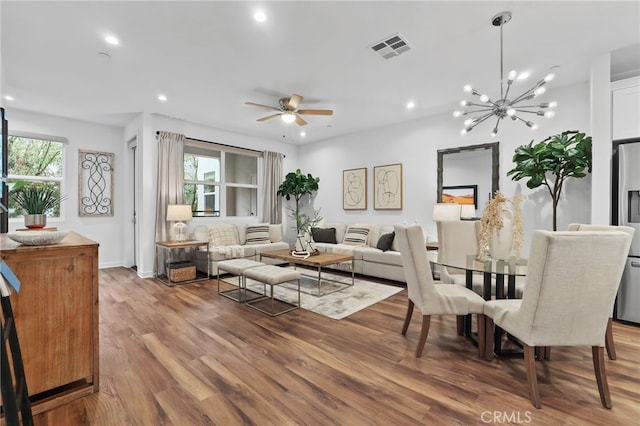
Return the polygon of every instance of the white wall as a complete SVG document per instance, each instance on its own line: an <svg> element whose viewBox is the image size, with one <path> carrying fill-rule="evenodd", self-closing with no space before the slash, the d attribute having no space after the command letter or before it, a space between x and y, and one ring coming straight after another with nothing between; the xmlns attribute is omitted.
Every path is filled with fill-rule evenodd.
<svg viewBox="0 0 640 426"><path fill-rule="evenodd" d="M57 227L61 230L71 230L99 243L99 267L119 266L123 264L123 239L120 231L124 216L123 201L126 190L123 186L122 176L120 167L124 162L122 145L123 129L15 109L8 109L7 114L10 135L14 131L18 131L67 138L64 150L64 182L61 194L68 196L63 202L63 216L59 219L48 219L48 225ZM78 149L114 153L114 191L113 204L114 215L107 217L79 217L78 212ZM10 219L9 231L24 227L24 220L20 218Z"/></svg>
<svg viewBox="0 0 640 426"><path fill-rule="evenodd" d="M524 182L513 182L505 173L514 166L511 160L515 148L532 140L539 141L551 135L567 130L580 130L589 132L589 89L587 83L564 87L549 87L547 100L558 100L557 115L551 119L538 119L539 128L533 131L522 124L505 120L500 124L499 135L495 138L490 137L491 125L480 125L467 135L461 135L462 121L454 119L451 112L394 126L307 145L300 148L300 168L305 172L320 178L320 188L314 202L314 208L321 208L322 216L328 221L383 223L418 222L427 228L431 241L436 239L435 224L431 221L432 207L436 201L437 149L479 144L500 141L500 190L508 197L520 192L526 196L523 206L526 236L530 236L532 229L552 229L551 198L544 188L529 191ZM373 190L372 171L374 166L394 163L403 163L403 209L398 211L382 211L373 209ZM567 181L559 206L559 229L564 229L570 222L590 221L590 195L591 177ZM341 208L342 170L362 167L368 168L368 209L364 211L346 211ZM529 238L525 238L524 255L528 252Z"/></svg>

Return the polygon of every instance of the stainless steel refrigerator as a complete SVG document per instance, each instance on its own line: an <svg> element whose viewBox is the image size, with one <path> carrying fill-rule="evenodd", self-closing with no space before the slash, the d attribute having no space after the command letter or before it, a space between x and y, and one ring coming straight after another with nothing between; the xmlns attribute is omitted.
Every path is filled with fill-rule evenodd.
<svg viewBox="0 0 640 426"><path fill-rule="evenodd" d="M619 288L616 306L616 318L620 320L640 324L640 139L614 142L614 188L613 195L614 204L613 209L614 221L617 217L617 224L629 226L635 228L635 232L621 283Z"/></svg>

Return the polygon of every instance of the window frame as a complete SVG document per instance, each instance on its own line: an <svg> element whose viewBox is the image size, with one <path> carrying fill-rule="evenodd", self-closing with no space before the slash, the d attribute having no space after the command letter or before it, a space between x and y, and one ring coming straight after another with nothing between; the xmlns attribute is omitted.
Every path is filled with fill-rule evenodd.
<svg viewBox="0 0 640 426"><path fill-rule="evenodd" d="M62 137L28 132L10 131L8 135L8 141L13 137L36 140L47 142L59 143L61 147L61 163L60 161L61 172L60 177L56 177L29 175L24 175L12 174L7 168L6 182L9 188L13 182L20 181L25 181L37 183L58 182L60 189L60 193L63 197L59 206L59 216L47 216L48 222L64 222L66 214L66 206L64 194L66 179L66 163L68 139ZM19 223L24 221L24 217L9 217L9 223Z"/></svg>
<svg viewBox="0 0 640 426"><path fill-rule="evenodd" d="M183 179L184 173L185 156L188 154L199 156L207 156L205 152L219 153L220 168L220 172L215 181L196 180L184 179L183 184L183 193L185 185L216 186L219 190L217 194L219 198L218 205L219 207L218 214L207 214L207 212L202 210L195 211L193 215L193 219L208 218L219 218L224 219L231 218L244 219L259 216L258 206L262 197L262 192L261 181L263 162L262 164L263 155L261 151L241 148L199 140L189 138L185 138L183 153ZM226 182L227 154L234 154L252 157L256 158L256 178L254 184L231 182ZM237 215L231 216L227 214L227 188L252 189L256 191L256 203L254 215ZM212 154L211 158L219 158Z"/></svg>

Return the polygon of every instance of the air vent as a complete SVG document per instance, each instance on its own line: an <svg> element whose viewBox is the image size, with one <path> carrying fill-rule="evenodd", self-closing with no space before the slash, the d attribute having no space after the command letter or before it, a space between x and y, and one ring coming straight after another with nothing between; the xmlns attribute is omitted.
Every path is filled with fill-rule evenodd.
<svg viewBox="0 0 640 426"><path fill-rule="evenodd" d="M398 56L403 53L408 51L412 48L407 41L399 33L394 35L390 36L385 39L370 46L371 51L380 57L385 60Z"/></svg>

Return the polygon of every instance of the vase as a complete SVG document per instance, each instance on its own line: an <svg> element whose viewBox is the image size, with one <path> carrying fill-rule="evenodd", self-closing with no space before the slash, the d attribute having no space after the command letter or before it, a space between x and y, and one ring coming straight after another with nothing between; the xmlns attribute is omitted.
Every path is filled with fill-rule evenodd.
<svg viewBox="0 0 640 426"><path fill-rule="evenodd" d="M307 241L304 234L298 234L298 235L296 239L294 248L294 252L298 254L304 254L308 253L307 248Z"/></svg>
<svg viewBox="0 0 640 426"><path fill-rule="evenodd" d="M46 227L46 214L27 214L24 216L25 222L25 226L29 229L40 229Z"/></svg>
<svg viewBox="0 0 640 426"><path fill-rule="evenodd" d="M503 224L502 228L498 230L494 230L491 235L489 241L489 252L492 259L499 260L505 260L510 259L513 242L513 214L511 210L502 208L501 213L501 217Z"/></svg>

